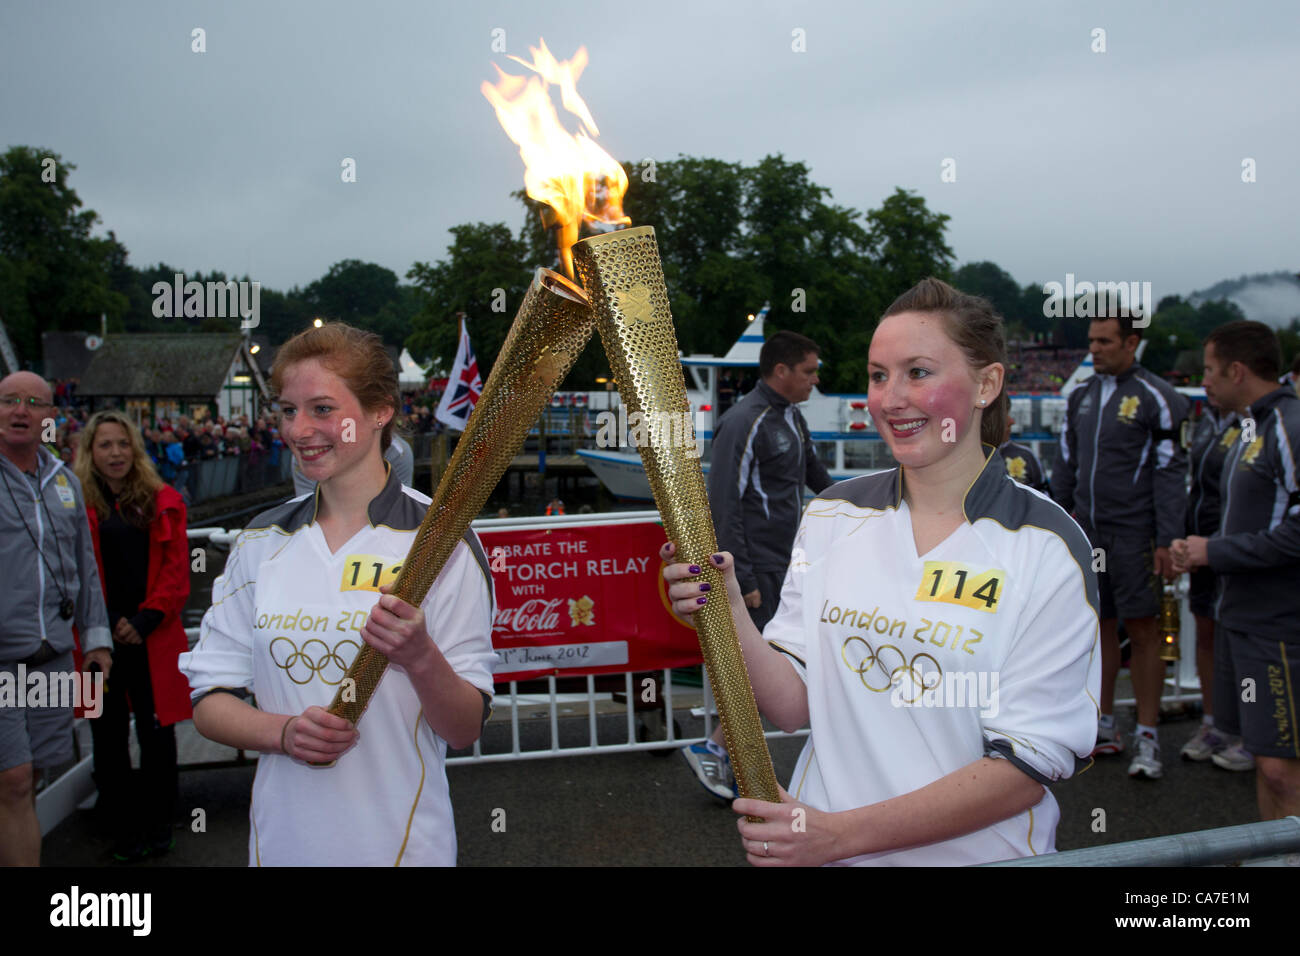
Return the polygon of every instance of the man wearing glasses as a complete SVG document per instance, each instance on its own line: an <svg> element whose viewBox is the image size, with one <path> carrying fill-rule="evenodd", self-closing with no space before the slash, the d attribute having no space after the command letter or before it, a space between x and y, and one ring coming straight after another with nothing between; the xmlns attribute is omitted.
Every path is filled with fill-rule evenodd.
<svg viewBox="0 0 1300 956"><path fill-rule="evenodd" d="M0 380L0 562L7 584L0 592L0 865L39 865L40 833L35 807L35 772L67 762L73 755L71 702L63 691L76 684L53 676L73 671L73 625L79 630L87 668L97 664L107 678L111 663L111 638L80 486L73 472L41 446L42 433L53 424L54 409L48 384L32 372L16 372Z"/></svg>

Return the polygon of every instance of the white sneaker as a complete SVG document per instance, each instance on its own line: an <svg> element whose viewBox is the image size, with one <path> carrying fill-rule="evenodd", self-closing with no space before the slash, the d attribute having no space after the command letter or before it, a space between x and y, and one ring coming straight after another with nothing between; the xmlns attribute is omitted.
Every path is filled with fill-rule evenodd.
<svg viewBox="0 0 1300 956"><path fill-rule="evenodd" d="M737 796L735 780L730 764L729 755L719 756L710 751L704 743L687 745L680 751L704 788L717 798L729 802Z"/></svg>
<svg viewBox="0 0 1300 956"><path fill-rule="evenodd" d="M1255 757L1245 750L1239 737L1233 743L1224 747L1213 754L1211 758L1216 765L1226 770L1242 772L1251 770L1255 768Z"/></svg>
<svg viewBox="0 0 1300 956"><path fill-rule="evenodd" d="M1214 753L1224 748L1229 742L1227 737L1216 730L1213 726L1202 723L1196 734L1181 748L1181 757L1198 762L1210 759Z"/></svg>
<svg viewBox="0 0 1300 956"><path fill-rule="evenodd" d="M1159 756L1159 745L1157 741L1141 733L1135 733L1133 737L1133 743L1135 754L1129 766L1128 771L1129 776L1134 778L1145 777L1149 779L1159 779L1163 773L1163 768Z"/></svg>

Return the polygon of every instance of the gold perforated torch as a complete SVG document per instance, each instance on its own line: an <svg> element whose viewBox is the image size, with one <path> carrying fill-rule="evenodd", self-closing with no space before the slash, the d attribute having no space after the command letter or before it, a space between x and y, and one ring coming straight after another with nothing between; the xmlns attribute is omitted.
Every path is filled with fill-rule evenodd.
<svg viewBox="0 0 1300 956"><path fill-rule="evenodd" d="M676 544L679 560L699 565L718 596L726 594L722 575L709 560L716 543L660 261L652 228L620 229L631 222L621 209L628 182L626 171L595 142L599 130L575 85L588 60L584 47L569 61L557 61L543 43L531 49L532 61L510 57L534 74L527 78L498 71L499 82L481 87L524 160L526 194L550 208L543 221L560 235L560 261L572 277L574 268L591 301L604 346L624 403L646 423L640 452L668 538ZM708 603L694 618L741 795L777 802L779 791L730 611L724 599ZM548 88L558 86L564 108L581 128L571 135L560 123ZM600 234L573 243L583 231Z"/></svg>
<svg viewBox="0 0 1300 956"><path fill-rule="evenodd" d="M635 415L648 441L639 442L642 461L668 538L676 544L678 560L700 566L715 595L726 595L724 576L708 558L718 549L698 453L662 268L652 227L635 227L579 241L573 248L576 271L596 310L597 324L623 402L629 406L628 421ZM694 615L701 649L718 708L740 794L779 803L779 791L731 613L726 600L714 600Z"/></svg>

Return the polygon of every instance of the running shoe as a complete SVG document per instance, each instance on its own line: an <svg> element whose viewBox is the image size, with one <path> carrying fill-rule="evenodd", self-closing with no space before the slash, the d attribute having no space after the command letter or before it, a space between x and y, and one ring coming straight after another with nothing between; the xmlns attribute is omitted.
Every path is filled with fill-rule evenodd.
<svg viewBox="0 0 1300 956"><path fill-rule="evenodd" d="M704 788L715 797L729 802L737 796L734 777L728 755L717 756L703 742L686 746L680 751Z"/></svg>
<svg viewBox="0 0 1300 956"><path fill-rule="evenodd" d="M1163 775L1163 768L1159 756L1159 745L1156 740L1141 733L1135 733L1133 740L1135 754L1128 768L1129 777L1137 778L1158 779Z"/></svg>
<svg viewBox="0 0 1300 956"><path fill-rule="evenodd" d="M1114 724L1109 727L1103 727L1099 721L1096 744L1092 752L1093 757L1104 755L1121 753L1124 747L1122 738Z"/></svg>
<svg viewBox="0 0 1300 956"><path fill-rule="evenodd" d="M1237 740L1214 753L1211 758L1216 766L1227 770L1241 772L1255 769L1255 757L1245 750L1240 739Z"/></svg>
<svg viewBox="0 0 1300 956"><path fill-rule="evenodd" d="M1228 739L1217 731L1213 726L1202 723L1197 732L1181 749L1181 756L1185 759L1200 762L1210 759L1214 753L1228 745Z"/></svg>

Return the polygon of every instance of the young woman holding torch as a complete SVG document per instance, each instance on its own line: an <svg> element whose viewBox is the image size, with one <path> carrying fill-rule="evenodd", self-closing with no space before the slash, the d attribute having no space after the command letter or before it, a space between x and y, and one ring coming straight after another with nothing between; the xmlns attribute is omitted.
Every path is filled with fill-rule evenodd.
<svg viewBox="0 0 1300 956"><path fill-rule="evenodd" d="M443 763L447 746L466 747L479 737L492 690L492 586L486 558L472 531L459 543L419 608L386 593L408 551L430 499L400 484L382 457L392 435L399 398L396 372L378 337L336 322L302 332L279 349L271 376L283 413L282 433L304 474L318 483L315 493L292 500L255 518L239 537L213 590L213 605L204 618L199 645L180 661L193 689L196 726L205 736L231 746L262 752L252 795L249 863L261 865L454 865L456 842ZM360 733L350 722L326 711L363 641L382 653L391 664L369 703Z"/></svg>
<svg viewBox="0 0 1300 956"><path fill-rule="evenodd" d="M760 636L745 612L729 554L717 554L760 711L784 730L810 725L811 733L781 804L742 799L733 803L747 857L753 864L971 864L1053 851L1059 808L1045 785L1072 774L1094 744L1099 679L1097 587L1086 537L1061 507L1009 478L997 453L1009 404L1004 388L1005 350L1001 322L987 302L928 278L893 302L876 329L870 347L869 411L900 467L836 484L814 500L804 513L776 616ZM694 565L672 564L664 570L676 611L686 615L723 596L703 593ZM669 562L675 549L668 543L659 555Z"/></svg>

